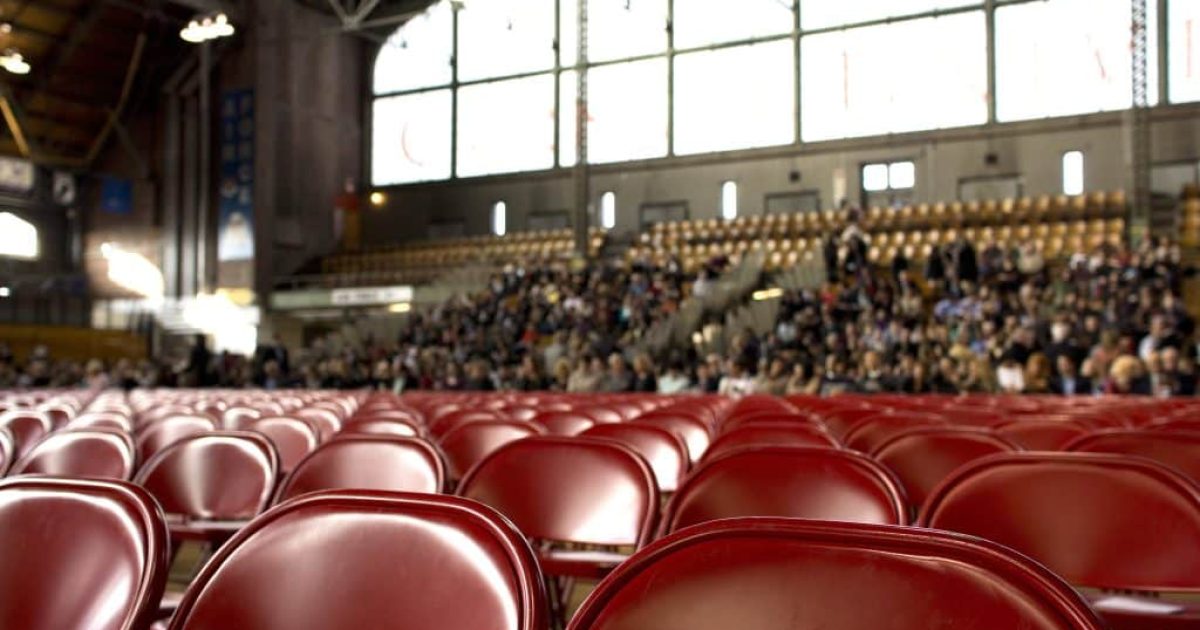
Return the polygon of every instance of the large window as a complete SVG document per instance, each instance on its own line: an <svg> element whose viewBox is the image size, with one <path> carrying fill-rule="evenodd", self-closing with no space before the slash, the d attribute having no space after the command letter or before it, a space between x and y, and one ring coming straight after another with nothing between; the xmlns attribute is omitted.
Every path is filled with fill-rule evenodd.
<svg viewBox="0 0 1200 630"><path fill-rule="evenodd" d="M423 14L413 18L387 40L377 55L374 71L374 92L376 95L450 84L452 80L453 38L453 17L449 3L442 2L435 5Z"/></svg>
<svg viewBox="0 0 1200 630"><path fill-rule="evenodd" d="M654 54L665 53L667 49L667 0L588 0L588 7L588 58L589 62L603 62ZM577 63L578 41L577 21L578 11L578 0L560 0L560 59L563 66L573 66Z"/></svg>
<svg viewBox="0 0 1200 630"><path fill-rule="evenodd" d="M451 176L451 127L452 111L450 90L438 90L376 99L373 108L373 134L372 157L374 185L388 185L446 179Z"/></svg>
<svg viewBox="0 0 1200 630"><path fill-rule="evenodd" d="M460 89L458 96L458 111L457 174L462 177L551 168L554 164L554 84L552 75L539 75L522 79L472 85Z"/></svg>
<svg viewBox="0 0 1200 630"><path fill-rule="evenodd" d="M667 90L667 60L662 57L648 60L596 67L589 71L588 126L588 162L605 163L666 156L668 143ZM576 74L572 71L563 73L561 83L560 140L562 165L573 165L576 161L576 139L575 108L569 104L576 103Z"/></svg>
<svg viewBox="0 0 1200 630"><path fill-rule="evenodd" d="M795 140L795 91L793 49L789 39L765 44L691 53L678 56L675 61L674 112L675 151L678 155L786 144ZM772 77L771 81L763 81L764 76Z"/></svg>
<svg viewBox="0 0 1200 630"><path fill-rule="evenodd" d="M547 0L479 0L465 4L459 12L458 25L459 32L458 77L461 82L551 69L554 65L554 6Z"/></svg>
<svg viewBox="0 0 1200 630"><path fill-rule="evenodd" d="M1168 13L1170 26L1168 30L1169 97L1172 102L1184 102L1200 100L1200 3L1195 0L1170 0Z"/></svg>
<svg viewBox="0 0 1200 630"><path fill-rule="evenodd" d="M982 124L988 118L985 20L982 11L941 18L929 18L843 31L835 31L802 38L801 56L803 85L802 130L804 140L811 141Z"/></svg>
<svg viewBox="0 0 1200 630"><path fill-rule="evenodd" d="M801 0L801 15L803 28L807 30L818 29L890 18L981 4L978 0Z"/></svg>
<svg viewBox="0 0 1200 630"><path fill-rule="evenodd" d="M1049 0L1002 7L997 10L997 115L1002 122L1125 109L1131 104L1131 16L1129 0ZM1152 15L1149 20L1151 101L1157 101L1156 18ZM1148 8L1156 6L1156 2L1147 2Z"/></svg>
<svg viewBox="0 0 1200 630"><path fill-rule="evenodd" d="M31 223L9 212L0 212L0 257L6 257L24 259L38 259L40 249L37 228Z"/></svg>
<svg viewBox="0 0 1200 630"><path fill-rule="evenodd" d="M731 41L744 40L788 33L794 28L793 0L738 0L736 9L732 9L728 4L711 0L674 0L674 45L678 50ZM825 4L836 4L827 0Z"/></svg>

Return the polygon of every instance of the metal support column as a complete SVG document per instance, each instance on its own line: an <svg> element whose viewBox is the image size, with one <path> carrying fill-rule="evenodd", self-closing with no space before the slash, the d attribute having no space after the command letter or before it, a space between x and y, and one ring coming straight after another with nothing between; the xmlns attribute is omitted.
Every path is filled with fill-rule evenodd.
<svg viewBox="0 0 1200 630"><path fill-rule="evenodd" d="M1132 104L1128 119L1129 170L1131 179L1131 196L1130 235L1135 243L1152 233L1151 180L1151 146L1149 78L1148 65L1148 32L1149 28L1147 5L1148 0L1131 0L1132 34L1131 76Z"/></svg>
<svg viewBox="0 0 1200 630"><path fill-rule="evenodd" d="M574 185L573 233L576 252L578 256L585 258L589 257L590 189L588 157L588 0L578 0L578 18L577 27L578 41L577 60L576 145L577 151L576 162L573 173Z"/></svg>
<svg viewBox="0 0 1200 630"><path fill-rule="evenodd" d="M211 43L205 42L200 45L200 77L198 101L199 125L199 160L196 239L197 243L197 290L201 293L208 293L211 287L210 280L211 272L209 263L211 251L209 229L212 218L210 205L211 171L211 143L212 139L211 126Z"/></svg>
<svg viewBox="0 0 1200 630"><path fill-rule="evenodd" d="M997 122L997 106L996 91L997 83L996 66L997 62L996 45L996 0L985 0L984 7L986 24L987 68L987 101L988 111L987 124L993 124Z"/></svg>

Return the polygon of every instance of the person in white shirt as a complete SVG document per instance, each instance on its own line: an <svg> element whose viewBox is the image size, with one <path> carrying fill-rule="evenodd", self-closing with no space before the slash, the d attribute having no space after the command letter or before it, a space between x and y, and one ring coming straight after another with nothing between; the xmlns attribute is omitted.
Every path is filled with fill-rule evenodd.
<svg viewBox="0 0 1200 630"><path fill-rule="evenodd" d="M755 379L749 374L749 370L738 361L728 360L727 375L721 379L718 389L719 394L727 396L741 397L756 392Z"/></svg>

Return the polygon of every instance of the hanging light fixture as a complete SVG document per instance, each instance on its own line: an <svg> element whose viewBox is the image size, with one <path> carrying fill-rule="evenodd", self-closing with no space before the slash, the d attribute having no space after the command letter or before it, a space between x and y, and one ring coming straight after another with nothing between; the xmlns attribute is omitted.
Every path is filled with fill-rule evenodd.
<svg viewBox="0 0 1200 630"><path fill-rule="evenodd" d="M192 19L185 28L180 31L180 38L190 43L200 43L231 36L235 33L235 29L224 13L215 14Z"/></svg>
<svg viewBox="0 0 1200 630"><path fill-rule="evenodd" d="M2 67L10 73L18 75L25 75L29 73L31 69L30 64L25 60L21 54L15 50L9 49L0 55L0 67Z"/></svg>

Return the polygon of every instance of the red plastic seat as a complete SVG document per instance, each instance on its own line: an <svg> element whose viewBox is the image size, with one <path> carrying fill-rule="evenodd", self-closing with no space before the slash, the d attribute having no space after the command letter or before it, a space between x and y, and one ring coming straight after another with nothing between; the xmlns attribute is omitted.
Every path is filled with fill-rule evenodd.
<svg viewBox="0 0 1200 630"><path fill-rule="evenodd" d="M283 504L257 519L219 551L189 587L170 626L171 630L207 630L221 628L247 628L300 630L400 628L407 630L546 630L545 599L536 562L528 545L506 520L484 506L455 497L359 491L315 493Z"/></svg>
<svg viewBox="0 0 1200 630"><path fill-rule="evenodd" d="M1067 445L1063 450L1077 452L1106 453L1145 457L1171 467L1175 468L1195 481L1200 482L1200 432L1177 432L1134 430L1098 431L1078 438Z"/></svg>
<svg viewBox="0 0 1200 630"><path fill-rule="evenodd" d="M163 449L147 461L137 473L134 481L155 496L167 514L174 537L220 541L233 533L248 520L258 515L269 505L272 493L277 484L279 465L275 448L265 436L250 432L211 432L182 438Z"/></svg>
<svg viewBox="0 0 1200 630"><path fill-rule="evenodd" d="M768 423L792 423L812 426L823 429L824 425L818 417L806 412L795 412L757 411L727 418L721 425L722 432L728 432L741 427L749 425Z"/></svg>
<svg viewBox="0 0 1200 630"><path fill-rule="evenodd" d="M908 430L894 436L877 448L872 457L893 472L904 488L910 505L918 509L935 487L955 470L969 462L991 454L1020 451L1019 447L1010 441L987 430L964 427L921 427Z"/></svg>
<svg viewBox="0 0 1200 630"><path fill-rule="evenodd" d="M850 429L863 420L887 412L883 409L854 405L816 411L830 433L846 444L846 434Z"/></svg>
<svg viewBox="0 0 1200 630"><path fill-rule="evenodd" d="M190 415L186 416L170 416L143 426L137 434L136 447L139 461L144 462L159 451L180 439L194 435L211 432L217 430L217 423L208 416Z"/></svg>
<svg viewBox="0 0 1200 630"><path fill-rule="evenodd" d="M927 630L931 628L971 628L975 630L1100 630L1104 627L1080 596L1053 574L1025 558L986 541L939 532L895 527L768 518L722 520L691 528L657 542L633 556L598 586L571 621L570 630L707 630L748 629Z"/></svg>
<svg viewBox="0 0 1200 630"><path fill-rule="evenodd" d="M93 429L63 430L46 437L12 467L9 475L38 474L71 477L127 481L133 475L135 467L135 454L132 440L126 434L115 431L92 428Z"/></svg>
<svg viewBox="0 0 1200 630"><path fill-rule="evenodd" d="M557 412L553 413L539 414L534 422L543 428L547 434L562 436L576 436L597 425L596 421L578 412Z"/></svg>
<svg viewBox="0 0 1200 630"><path fill-rule="evenodd" d="M0 428L0 476L4 476L15 462L15 444L11 434L7 429Z"/></svg>
<svg viewBox="0 0 1200 630"><path fill-rule="evenodd" d="M1089 433L1091 429L1085 424L1079 421L1063 420L1017 420L1000 425L995 429L998 435L1006 438L1030 451L1060 451L1073 440Z"/></svg>
<svg viewBox="0 0 1200 630"><path fill-rule="evenodd" d="M687 445L678 435L665 429L648 424L628 423L597 425L581 434L584 437L611 439L623 444L643 457L651 467L660 491L666 493L674 492L690 466Z"/></svg>
<svg viewBox="0 0 1200 630"><path fill-rule="evenodd" d="M1161 421L1148 424L1143 427L1148 430L1172 432L1195 432L1200 433L1200 418L1189 417L1183 418L1169 418Z"/></svg>
<svg viewBox="0 0 1200 630"><path fill-rule="evenodd" d="M367 435L380 435L402 437L418 437L422 434L420 428L413 425L409 422L396 419L370 419L366 420L356 420L345 423L337 435L350 435L354 434Z"/></svg>
<svg viewBox="0 0 1200 630"><path fill-rule="evenodd" d="M161 513L154 500L142 489L125 483L69 479L25 477L0 482L0 587L0 627L24 630L140 630L147 627L152 620L167 577L169 544Z"/></svg>
<svg viewBox="0 0 1200 630"><path fill-rule="evenodd" d="M501 446L516 440L543 434L544 430L540 426L530 422L511 420L485 420L462 425L446 433L438 443L446 459L447 468L450 478L455 480L460 479L475 465Z"/></svg>
<svg viewBox="0 0 1200 630"><path fill-rule="evenodd" d="M254 421L250 426L250 430L263 434L273 443L279 456L281 474L286 475L305 457L320 445L320 436L318 428L308 421L296 417L280 416L270 416Z"/></svg>
<svg viewBox="0 0 1200 630"><path fill-rule="evenodd" d="M1177 471L1147 459L1111 454L1045 453L992 455L961 467L930 496L921 514L920 525L981 536L1025 553L1075 585L1123 591L1200 593L1200 490L1200 486ZM1200 622L1200 608L1193 606L1180 614L1142 616L1104 613L1115 628L1196 628Z"/></svg>
<svg viewBox="0 0 1200 630"><path fill-rule="evenodd" d="M536 541L615 547L640 547L650 540L658 510L659 496L653 473L644 459L623 445L604 439L537 436L509 443L494 452L469 472L460 483L458 494L490 505L512 520L525 535ZM541 567L549 575L599 578L625 558L619 554L600 554L548 549L540 553Z"/></svg>
<svg viewBox="0 0 1200 630"><path fill-rule="evenodd" d="M733 451L756 446L804 446L840 448L838 441L821 428L807 423L791 422L758 422L733 429L722 434L715 439L705 453L704 459L712 459Z"/></svg>
<svg viewBox="0 0 1200 630"><path fill-rule="evenodd" d="M480 409L461 409L438 417L429 425L429 433L435 437L440 437L458 426L480 420L488 420L503 419L503 415L496 411Z"/></svg>
<svg viewBox="0 0 1200 630"><path fill-rule="evenodd" d="M944 426L948 424L945 420L939 417L925 414L906 412L898 412L872 415L859 419L847 430L842 440L846 447L864 453L873 452L892 437L917 427L932 426Z"/></svg>
<svg viewBox="0 0 1200 630"><path fill-rule="evenodd" d="M301 408L291 414L297 417L308 420L317 426L322 441L327 440L341 429L342 424L342 420L340 416L332 410L318 407Z"/></svg>
<svg viewBox="0 0 1200 630"><path fill-rule="evenodd" d="M658 427L673 432L683 439L688 448L689 458L692 463L698 462L704 455L712 440L710 429L704 422L691 416L668 414L639 417L634 423Z"/></svg>
<svg viewBox="0 0 1200 630"><path fill-rule="evenodd" d="M15 455L19 458L25 456L39 441L53 430L52 423L49 417L43 412L23 410L5 412L0 415L0 427L8 430L12 435L16 448Z"/></svg>
<svg viewBox="0 0 1200 630"><path fill-rule="evenodd" d="M133 422L129 417L123 414L115 412L85 412L74 418L68 425L71 428L84 428L97 427L118 429L127 433L132 433L134 429Z"/></svg>
<svg viewBox="0 0 1200 630"><path fill-rule="evenodd" d="M255 420L265 415L262 411L256 408L247 406L234 406L226 409L222 415L222 427L226 430L244 430Z"/></svg>
<svg viewBox="0 0 1200 630"><path fill-rule="evenodd" d="M908 506L900 486L888 471L872 460L856 452L820 447L775 446L747 448L705 461L686 478L668 505L663 521L662 533L670 533L691 525L718 519L748 516L773 516L886 524L904 524L908 517Z"/></svg>
<svg viewBox="0 0 1200 630"><path fill-rule="evenodd" d="M595 423L600 424L625 422L627 418L617 409L611 407L593 406L581 406L573 411L572 413L590 418ZM536 419L541 420L541 415Z"/></svg>
<svg viewBox="0 0 1200 630"><path fill-rule="evenodd" d="M319 447L300 462L284 482L278 493L277 503L311 492L327 490L380 490L396 492L441 493L445 483L445 466L437 452L430 444L419 438L375 435L342 435Z"/></svg>

